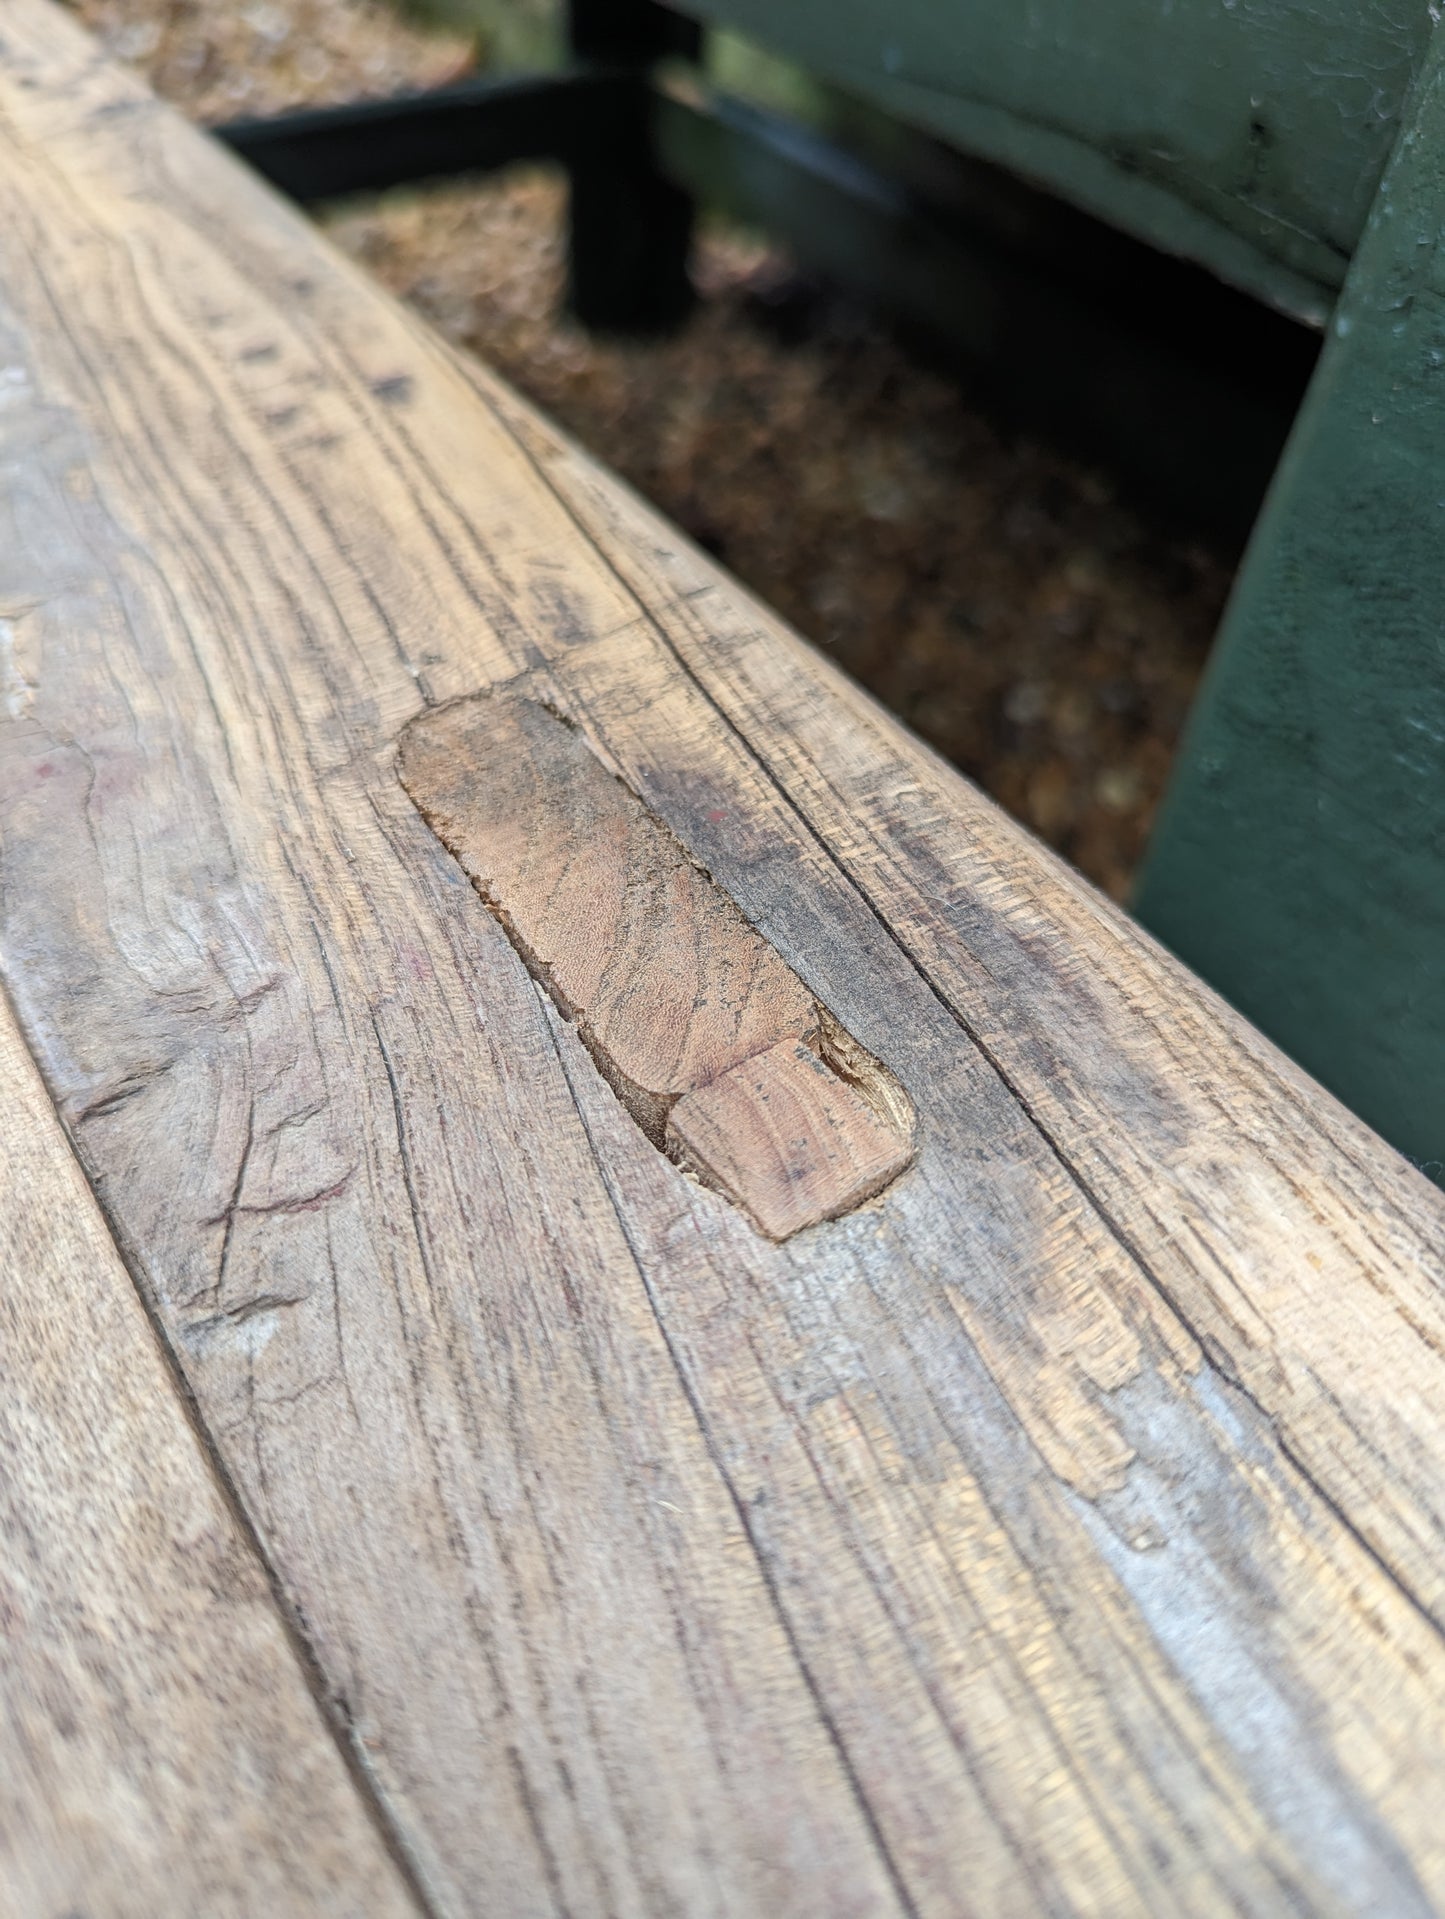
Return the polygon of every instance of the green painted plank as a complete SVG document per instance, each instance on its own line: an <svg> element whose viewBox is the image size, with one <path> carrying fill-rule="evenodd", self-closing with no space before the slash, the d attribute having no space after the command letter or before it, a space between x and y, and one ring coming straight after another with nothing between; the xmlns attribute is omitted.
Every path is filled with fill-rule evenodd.
<svg viewBox="0 0 1445 1919"><path fill-rule="evenodd" d="M1106 7L1069 0L681 0L686 11L735 28L926 130L1024 174L1141 238L1200 262L1237 285L1315 320L1324 319L1363 228L1431 22L1425 4L1387 5L1375 0L1109 0Z"/></svg>
<svg viewBox="0 0 1445 1919"><path fill-rule="evenodd" d="M1192 721L1138 899L1140 917L1271 1035L1406 1153L1437 1168L1445 1159L1445 28L1437 29L1397 149L1358 252L1324 354L1257 531Z"/></svg>

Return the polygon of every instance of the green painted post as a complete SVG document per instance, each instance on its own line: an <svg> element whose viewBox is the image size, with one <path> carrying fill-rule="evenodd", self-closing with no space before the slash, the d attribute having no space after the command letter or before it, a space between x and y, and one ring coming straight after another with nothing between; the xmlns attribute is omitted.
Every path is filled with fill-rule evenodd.
<svg viewBox="0 0 1445 1919"><path fill-rule="evenodd" d="M1445 1162L1445 28L1436 26L1406 109L1401 133L1344 287L1329 339L1257 529L1191 722L1135 904L1140 918L1257 1024L1402 1150L1439 1177Z"/></svg>

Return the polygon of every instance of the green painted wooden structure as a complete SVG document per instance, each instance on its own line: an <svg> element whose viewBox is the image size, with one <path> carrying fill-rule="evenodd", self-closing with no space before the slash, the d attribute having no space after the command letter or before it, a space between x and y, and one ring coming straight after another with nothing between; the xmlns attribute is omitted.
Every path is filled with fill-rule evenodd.
<svg viewBox="0 0 1445 1919"><path fill-rule="evenodd" d="M1114 0L1090 6L1075 0L682 0L687 12L742 31L919 127L1034 179L1107 220L1160 246L1196 258L1221 276L1308 317L1326 316L1359 240L1432 24L1428 5L1361 0Z"/></svg>
<svg viewBox="0 0 1445 1919"><path fill-rule="evenodd" d="M1147 923L1379 1130L1440 1177L1445 1156L1445 32L1437 31L1418 77L1397 144L1331 323L1329 339L1254 537L1195 710L1135 905Z"/></svg>
<svg viewBox="0 0 1445 1919"><path fill-rule="evenodd" d="M1312 1072L1437 1178L1445 1164L1445 28L1435 5L1354 0L988 0L688 0L688 12L741 29L913 123L1016 170L1111 222L1327 329L1327 344L1253 538L1186 739L1135 903L1142 919Z"/></svg>

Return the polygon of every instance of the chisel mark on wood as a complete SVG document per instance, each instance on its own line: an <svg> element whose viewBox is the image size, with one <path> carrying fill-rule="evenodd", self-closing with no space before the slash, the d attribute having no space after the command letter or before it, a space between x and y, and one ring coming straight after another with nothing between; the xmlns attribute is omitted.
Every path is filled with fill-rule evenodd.
<svg viewBox="0 0 1445 1919"><path fill-rule="evenodd" d="M399 762L401 782L438 836L458 860L530 969L577 1028L604 1077L653 1143L746 1209L761 1230L777 1240L846 1212L890 1183L913 1157L913 1109L895 1079L845 1032L660 820L599 760L580 733L538 701L506 691L462 701L414 721L403 737Z"/></svg>

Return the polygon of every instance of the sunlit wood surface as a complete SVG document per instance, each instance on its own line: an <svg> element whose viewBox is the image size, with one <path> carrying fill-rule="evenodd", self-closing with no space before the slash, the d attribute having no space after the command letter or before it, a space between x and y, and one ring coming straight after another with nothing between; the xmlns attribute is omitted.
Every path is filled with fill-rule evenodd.
<svg viewBox="0 0 1445 1919"><path fill-rule="evenodd" d="M69 1144L15 1040L5 1034L0 1286L0 1901L25 1914L427 1910L498 1915L1423 1914L1445 1907L1445 1199L1129 924L484 371L462 362L40 0L0 7L0 923L5 986ZM482 873L516 768L463 728L459 780L475 783L478 853L398 777L398 744L415 721L503 689L553 717L678 856L627 926L655 966L672 885L723 917L771 994L759 1046L804 1046L899 1134L901 1170L871 1196L825 1183L814 1224L752 1210L802 1177L759 1171L763 1079L722 1163L684 1168L682 1101L733 1067L634 1089L612 1040L636 1035L628 976L576 1004ZM523 882L547 833L580 874L567 816L544 777Z"/></svg>

